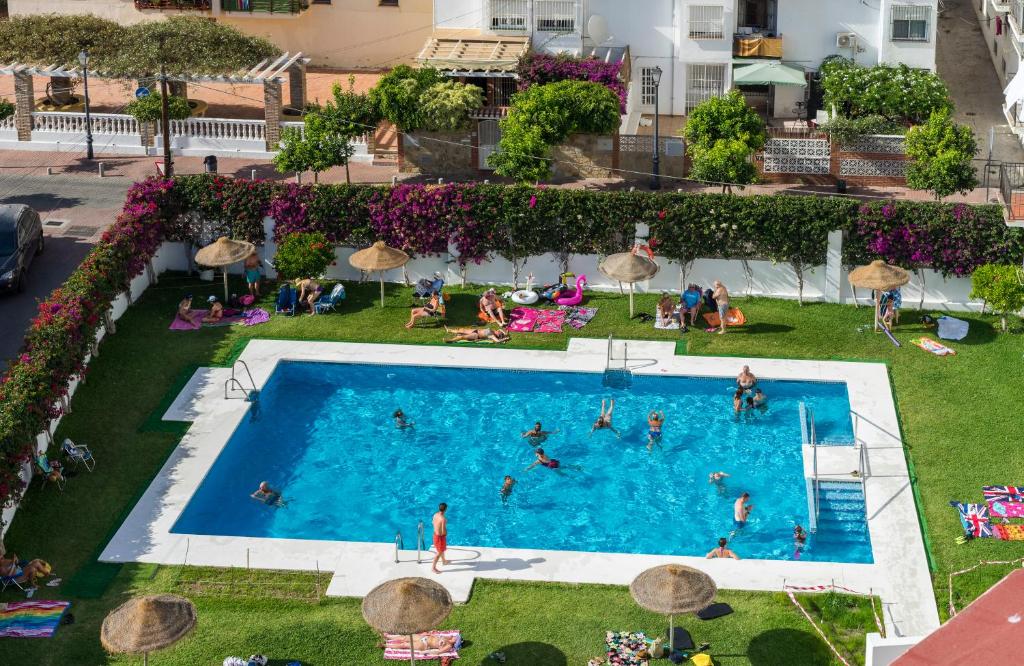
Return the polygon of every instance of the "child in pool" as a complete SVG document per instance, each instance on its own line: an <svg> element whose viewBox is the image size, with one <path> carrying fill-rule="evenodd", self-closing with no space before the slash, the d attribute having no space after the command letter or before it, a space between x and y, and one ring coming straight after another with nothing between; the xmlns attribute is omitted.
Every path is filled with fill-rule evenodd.
<svg viewBox="0 0 1024 666"><path fill-rule="evenodd" d="M515 479L509 475L506 475L502 486L499 492L502 498L502 503L507 503L510 496L511 496L513 488L516 483Z"/></svg>
<svg viewBox="0 0 1024 666"><path fill-rule="evenodd" d="M558 469L560 466L560 462L556 459L552 459L546 455L543 449L539 448L535 451L537 459L523 471L528 471L539 465L552 469Z"/></svg>

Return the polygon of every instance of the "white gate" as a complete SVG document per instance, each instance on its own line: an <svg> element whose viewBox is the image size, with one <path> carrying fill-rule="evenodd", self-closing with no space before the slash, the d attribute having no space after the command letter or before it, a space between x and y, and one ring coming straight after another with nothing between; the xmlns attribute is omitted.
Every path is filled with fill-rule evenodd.
<svg viewBox="0 0 1024 666"><path fill-rule="evenodd" d="M497 151L497 147L501 137L500 127L498 121L494 120L480 120L478 123L478 129L479 145L478 149L479 159L479 168L482 170L493 170L493 167L488 164L488 157L493 153Z"/></svg>

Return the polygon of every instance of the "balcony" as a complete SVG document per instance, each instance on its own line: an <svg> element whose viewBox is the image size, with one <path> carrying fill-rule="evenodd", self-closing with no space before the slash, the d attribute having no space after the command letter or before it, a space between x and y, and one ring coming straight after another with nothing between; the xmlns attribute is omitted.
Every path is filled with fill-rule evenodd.
<svg viewBox="0 0 1024 666"><path fill-rule="evenodd" d="M269 14L284 15L296 15L308 8L309 4L308 0L221 0L221 11L229 12L245 13L255 15L265 15Z"/></svg>
<svg viewBox="0 0 1024 666"><path fill-rule="evenodd" d="M783 54L783 38L780 36L768 37L756 34L736 35L734 38L733 55L737 57L772 58L781 59Z"/></svg>
<svg viewBox="0 0 1024 666"><path fill-rule="evenodd" d="M210 11L212 8L212 0L134 0L135 7L139 10L187 11Z"/></svg>

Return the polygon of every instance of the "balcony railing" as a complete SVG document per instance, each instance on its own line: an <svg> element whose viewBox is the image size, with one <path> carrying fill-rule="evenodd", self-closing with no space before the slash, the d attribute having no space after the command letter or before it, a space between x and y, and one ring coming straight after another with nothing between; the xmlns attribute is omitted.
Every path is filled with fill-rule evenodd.
<svg viewBox="0 0 1024 666"><path fill-rule="evenodd" d="M734 36L733 56L743 57L782 58L783 50L783 37L741 36Z"/></svg>
<svg viewBox="0 0 1024 666"><path fill-rule="evenodd" d="M208 11L212 9L212 0L134 0L135 8L141 10L189 11Z"/></svg>
<svg viewBox="0 0 1024 666"><path fill-rule="evenodd" d="M297 14L308 8L308 0L221 0L221 10L227 12L236 12L256 14Z"/></svg>

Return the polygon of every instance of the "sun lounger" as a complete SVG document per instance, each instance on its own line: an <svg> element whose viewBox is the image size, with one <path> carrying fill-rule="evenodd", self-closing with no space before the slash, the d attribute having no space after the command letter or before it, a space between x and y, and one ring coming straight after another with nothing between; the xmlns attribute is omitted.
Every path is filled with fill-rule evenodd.
<svg viewBox="0 0 1024 666"><path fill-rule="evenodd" d="M292 316L296 315L297 294L290 284L285 283L280 288L275 306L275 313Z"/></svg>
<svg viewBox="0 0 1024 666"><path fill-rule="evenodd" d="M337 283L329 294L323 295L317 300L314 305L316 314L322 314L331 311L336 311L335 306L341 301L345 299L346 295L344 287L341 283Z"/></svg>
<svg viewBox="0 0 1024 666"><path fill-rule="evenodd" d="M76 466L80 463L84 465L89 472L93 471L95 464L95 459L86 445L76 445L71 439L67 438L63 441L62 450L70 460L74 461Z"/></svg>
<svg viewBox="0 0 1024 666"><path fill-rule="evenodd" d="M65 482L63 474L52 466L47 456L43 454L36 457L35 461L37 467L42 473L42 484L44 488L47 483L53 482L61 492L63 491Z"/></svg>

